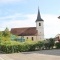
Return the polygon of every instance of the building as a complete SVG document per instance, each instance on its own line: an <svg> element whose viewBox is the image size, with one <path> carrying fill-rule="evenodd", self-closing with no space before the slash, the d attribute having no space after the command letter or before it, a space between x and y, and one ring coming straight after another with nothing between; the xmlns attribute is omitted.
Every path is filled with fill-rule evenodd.
<svg viewBox="0 0 60 60"><path fill-rule="evenodd" d="M44 21L41 17L40 12L38 7L38 12L36 21L35 21L36 23L36 27L32 27L20 28L12 28L11 31L12 34L19 36L20 39L21 37L25 39L25 40L29 40L36 41L44 40ZM29 23L29 22L28 21L28 23Z"/></svg>
<svg viewBox="0 0 60 60"><path fill-rule="evenodd" d="M57 34L55 37L55 41L58 42L60 42L60 34Z"/></svg>

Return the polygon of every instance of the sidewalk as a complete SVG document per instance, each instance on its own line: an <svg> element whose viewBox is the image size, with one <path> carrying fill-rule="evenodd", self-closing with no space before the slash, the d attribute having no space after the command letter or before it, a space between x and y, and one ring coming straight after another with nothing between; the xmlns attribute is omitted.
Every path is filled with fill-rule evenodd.
<svg viewBox="0 0 60 60"><path fill-rule="evenodd" d="M60 56L47 55L41 54L31 53L33 54L26 54L16 53L14 54L1 54L0 56L0 60L60 60Z"/></svg>

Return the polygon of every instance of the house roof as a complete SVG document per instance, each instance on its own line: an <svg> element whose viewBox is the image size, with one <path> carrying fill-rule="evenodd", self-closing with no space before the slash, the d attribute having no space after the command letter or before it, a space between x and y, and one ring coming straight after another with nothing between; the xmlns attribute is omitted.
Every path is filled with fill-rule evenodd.
<svg viewBox="0 0 60 60"><path fill-rule="evenodd" d="M57 38L55 37L60 37L60 34L58 34L54 37Z"/></svg>
<svg viewBox="0 0 60 60"><path fill-rule="evenodd" d="M28 27L26 28L12 28L11 31L12 34L20 36L33 36L37 35L37 32L36 27Z"/></svg>

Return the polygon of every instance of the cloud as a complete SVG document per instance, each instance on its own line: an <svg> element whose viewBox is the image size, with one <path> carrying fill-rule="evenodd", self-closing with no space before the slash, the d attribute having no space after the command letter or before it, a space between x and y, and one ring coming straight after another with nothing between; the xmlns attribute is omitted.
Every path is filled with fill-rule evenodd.
<svg viewBox="0 0 60 60"><path fill-rule="evenodd" d="M15 18L21 17L22 14L17 13L12 15L6 16L4 16L0 17L0 20L6 20L9 19L7 20L12 19L10 20L15 19L17 19Z"/></svg>
<svg viewBox="0 0 60 60"><path fill-rule="evenodd" d="M44 25L45 37L55 37L56 34L60 33L60 21L57 17L57 15L48 14L44 14L46 15L43 15L44 21Z"/></svg>
<svg viewBox="0 0 60 60"><path fill-rule="evenodd" d="M3 19L2 22L0 21L0 30L4 30L7 26L9 29L14 28L27 27L35 27L36 25L36 21L35 23L37 16L36 14L21 14L17 13L11 16L2 17L0 20L2 19ZM45 38L54 37L55 37L56 34L60 33L60 21L57 17L57 15L47 14L42 14L42 18L44 19L44 28ZM9 19L10 17L10 20L6 20L7 18ZM22 18L24 19L21 19ZM4 19L5 19L5 20L4 20Z"/></svg>
<svg viewBox="0 0 60 60"><path fill-rule="evenodd" d="M17 14L10 16L1 17L0 20L1 20L3 21L0 21L1 23L0 27L3 26L1 27L5 29L6 27L11 28L12 28L16 27L14 28L19 27L27 27L25 26L30 27L28 26L32 27L30 26L35 26L35 19L37 18L33 18L37 15L35 14L30 14L32 15L28 14L24 14L26 15L20 14L17 13ZM21 19L21 18L25 18L26 19ZM10 20L7 20L8 19ZM29 24L29 22L30 22L30 23Z"/></svg>
<svg viewBox="0 0 60 60"><path fill-rule="evenodd" d="M23 0L0 0L0 3L8 3L17 2L21 2Z"/></svg>

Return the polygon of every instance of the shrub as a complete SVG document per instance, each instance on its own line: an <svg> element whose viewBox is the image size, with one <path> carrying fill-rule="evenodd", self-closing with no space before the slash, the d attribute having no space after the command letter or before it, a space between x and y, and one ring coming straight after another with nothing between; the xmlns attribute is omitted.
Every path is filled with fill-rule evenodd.
<svg viewBox="0 0 60 60"><path fill-rule="evenodd" d="M56 48L59 49L60 49L60 42L56 42L58 43L55 43Z"/></svg>
<svg viewBox="0 0 60 60"><path fill-rule="evenodd" d="M54 46L55 42L54 38L49 38L51 39L44 40L44 48L47 49L52 49Z"/></svg>
<svg viewBox="0 0 60 60"><path fill-rule="evenodd" d="M42 49L44 45L44 43L40 41L39 40L37 44L40 50L41 49Z"/></svg>
<svg viewBox="0 0 60 60"><path fill-rule="evenodd" d="M19 48L20 53L21 52L29 51L30 47L29 48L29 44L23 43L21 45L20 43L18 50Z"/></svg>
<svg viewBox="0 0 60 60"><path fill-rule="evenodd" d="M32 42L34 41L28 42L24 42L22 43L14 41L4 41L6 42L1 42L0 47L0 51L4 52L5 53L11 53L20 52L33 51L38 50L42 48L43 44L42 42Z"/></svg>

